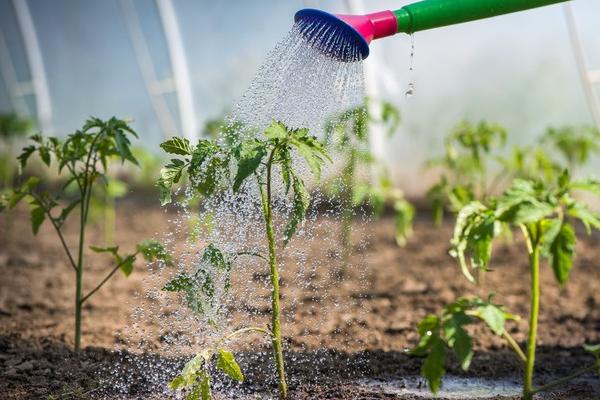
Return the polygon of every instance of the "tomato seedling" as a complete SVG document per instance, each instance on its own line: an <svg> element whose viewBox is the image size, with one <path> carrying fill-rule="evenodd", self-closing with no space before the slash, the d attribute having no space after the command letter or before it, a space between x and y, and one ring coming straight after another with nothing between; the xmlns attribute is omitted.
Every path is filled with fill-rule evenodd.
<svg viewBox="0 0 600 400"><path fill-rule="evenodd" d="M577 190L585 190L600 196L600 181L592 179L571 180L568 170L564 170L553 184L547 184L542 181L516 179L500 197L490 197L485 201L471 201L458 212L452 241L451 255L457 259L464 275L469 281L475 282L471 270L487 269L492 254L492 243L504 226L521 230L528 250L531 283L529 329L526 349L522 350L504 327L505 319L514 318L500 307L488 302L461 300L445 308L441 316L428 316L419 325L421 341L413 351L415 355L427 355L421 373L427 378L431 390L436 393L441 386L447 347L454 351L463 369L467 370L473 353L470 338L462 326L473 322L473 316L484 320L494 333L505 338L524 364L523 399L531 400L534 394L553 388L584 373L598 369L598 362L557 381L537 388L533 386L533 381L540 300L540 258L545 258L560 286L567 284L575 253L576 236L573 222L579 220L590 234L592 229L600 230L600 216L574 197L573 192ZM591 346L587 349L598 358L598 347Z"/></svg>
<svg viewBox="0 0 600 400"><path fill-rule="evenodd" d="M400 120L399 110L389 102L381 102L381 115L379 119L369 113L369 107L365 106L348 110L328 122L325 127L325 143L343 157L343 163L340 175L329 182L327 188L331 195L339 199L341 204L341 219L342 225L340 238L342 251L342 267L340 271L343 276L351 254L351 241L352 225L356 207L367 205L372 209L375 216L379 216L383 213L386 203L392 203L395 219L395 238L398 245L404 245L412 232L412 223L415 212L414 208L405 198L402 192L394 187L385 168L369 150L370 137L368 124L375 123L383 124L387 131L388 136L392 136L397 130ZM362 178L367 175L367 179Z"/></svg>
<svg viewBox="0 0 600 400"><path fill-rule="evenodd" d="M264 232L268 247L268 257L264 257L270 271L272 293L271 300L271 325L268 329L258 328L246 328L233 334L256 331L266 334L271 338L277 374L279 379L278 387L280 399L287 397L287 387L284 364L280 314L281 310L280 303L279 272L277 258L277 240L273 222L273 191L274 173L280 172L286 194L291 193L292 209L289 220L283 232L283 244L287 245L303 220L309 205L310 197L303 180L294 167L293 153L297 154L306 162L315 178L320 178L322 165L329 159L323 147L314 136L309 135L308 129L290 129L275 120L260 136L241 140L238 144L225 145L213 140L202 140L193 148L187 139L173 138L160 145L167 153L184 156L184 160L175 157L162 171L159 183L162 204L172 202L171 194L173 185L179 182L185 172L192 187L206 198L212 196L220 189L230 190L235 193L241 191L247 179L253 177L258 187L265 225ZM210 399L208 369L200 367L207 365L213 354L220 354L219 348L206 350L196 362L170 384L177 389L189 388L191 392L189 399ZM193 295L198 293L209 298L214 294L208 275L200 269L192 275L177 276L165 286L165 290L186 292L187 305L196 312L206 312L206 306L210 301L198 302ZM229 272L234 261L211 244L205 251L202 262L214 265L217 270ZM232 163L235 167L235 175L230 172Z"/></svg>
<svg viewBox="0 0 600 400"><path fill-rule="evenodd" d="M85 240L93 188L99 183L106 181L106 171L112 158L117 157L123 162L127 162L137 165L137 161L131 153L129 136L138 137L126 122L115 118L105 121L93 117L84 124L83 128L67 136L64 141L55 137L44 138L40 134L31 137L34 143L24 148L18 159L22 168L26 167L32 155L37 154L48 169L53 161L57 164L59 174L66 172L67 180L63 187L55 192L44 189L39 177L31 176L21 185L2 197L0 204L0 210L14 207L22 200L29 202L32 231L36 235L45 220L50 222L56 233L75 275L75 324L74 345L75 351L79 351L81 346L82 305L94 294L120 269L126 277L132 273L136 256L141 255L148 261L160 260L168 263L171 259L160 243L155 241L146 241L138 245L135 253L120 255L118 246L104 247L90 246L91 250L97 253L109 253L114 259L115 265L104 278L87 294L83 294L83 279L85 267L84 256L86 244ZM68 245L64 233L64 227L72 212L79 208L79 232L76 255ZM73 199L63 199L62 194L68 185L74 185L76 194ZM63 200L68 200L68 204L62 208Z"/></svg>

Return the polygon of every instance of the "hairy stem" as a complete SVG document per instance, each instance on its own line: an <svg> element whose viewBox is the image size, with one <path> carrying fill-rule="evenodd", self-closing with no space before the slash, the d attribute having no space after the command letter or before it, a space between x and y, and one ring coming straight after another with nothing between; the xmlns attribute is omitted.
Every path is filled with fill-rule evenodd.
<svg viewBox="0 0 600 400"><path fill-rule="evenodd" d="M272 162L275 150L272 150L267 166L266 189L261 186L261 197L266 227L266 233L269 251L269 261L272 289L272 324L271 328L272 334L272 342L279 382L278 386L280 399L285 399L287 395L287 386L285 374L280 316L280 304L279 279L276 255L276 247L272 216L271 191L271 176Z"/></svg>
<svg viewBox="0 0 600 400"><path fill-rule="evenodd" d="M531 280L531 301L529 323L529 331L526 352L526 359L524 375L524 379L523 396L524 400L531 400L534 394L533 387L533 377L535 362L536 344L539 312L540 292L540 284L539 257L540 253L539 244L539 225L534 234L528 229L528 235L531 245L530 258Z"/></svg>

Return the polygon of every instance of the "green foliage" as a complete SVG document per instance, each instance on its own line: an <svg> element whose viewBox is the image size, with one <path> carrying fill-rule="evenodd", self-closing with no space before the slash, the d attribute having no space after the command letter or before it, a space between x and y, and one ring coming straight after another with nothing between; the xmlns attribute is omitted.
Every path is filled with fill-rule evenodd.
<svg viewBox="0 0 600 400"><path fill-rule="evenodd" d="M310 203L310 196L304 182L296 172L292 154L297 154L309 167L316 178L320 176L322 165L329 159L322 145L304 129L291 129L274 120L259 136L240 135L240 139L234 143L205 139L199 141L196 147L192 147L183 139L172 139L162 144L164 151L184 157L174 159L163 169L158 185L161 191L161 203L166 204L172 201L171 193L174 185L179 182L184 174L188 175L190 187L208 198L214 195L220 190L229 190L234 193L245 191L250 177L254 178L259 188L269 252L268 259L273 287L272 296L272 340L279 380L280 397L285 397L287 390L284 370L280 322L279 285L275 232L273 226L272 187L275 171L279 170L286 189L286 195L291 192L292 212L284 232L284 246L288 243L304 219ZM210 324L216 326L213 317L215 313L215 280L213 272L224 274L225 290L229 289L232 261L238 255L249 253L225 254L211 244L205 250L193 274L180 274L165 285L164 290L184 293L187 304L195 313L208 315ZM243 376L231 353L219 352L217 367L234 379L241 380ZM206 392L197 388L191 393Z"/></svg>
<svg viewBox="0 0 600 400"><path fill-rule="evenodd" d="M45 188L39 177L33 176L16 188L2 196L0 209L15 207L21 200L28 201L31 212L31 224L33 233L37 234L44 222L49 221L58 237L76 276L76 298L75 349L79 351L81 330L81 308L84 302L99 289L119 269L127 276L132 272L136 255L145 251L155 259L164 259L164 254L157 251L153 253L149 250L148 243L140 245L136 252L128 255L120 255L118 246L103 247L91 246L91 250L98 253L108 253L114 258L115 265L105 278L90 292L84 296L82 292L82 276L85 265L84 261L85 237L94 189L97 183L109 182L106 174L110 163L114 159L120 159L122 163L138 164L130 149L130 138L138 136L125 121L114 118L105 121L97 118L89 118L81 129L69 135L63 140L56 137L45 138L41 135L35 135L30 138L34 143L24 148L18 159L22 168L26 167L33 155L37 154L46 167L56 165L59 174L66 175L66 182L61 190L53 192ZM65 223L75 208L79 208L79 224L78 253L74 255L67 244L62 230ZM64 189L71 185L76 189L70 198L63 198ZM114 194L115 188L108 187Z"/></svg>
<svg viewBox="0 0 600 400"><path fill-rule="evenodd" d="M600 215L592 211L583 203L575 199L572 194L573 189L589 190L594 194L597 183L591 179L571 181L566 169L554 185L547 186L542 180L535 181L516 179L511 186L499 197L489 199L487 206L476 200L464 206L458 213L452 240L451 255L458 259L464 274L470 281L474 280L469 269L486 269L491 257L492 241L502 230L501 224L511 228L528 227L536 230L536 235L540 237L541 252L553 269L557 281L561 286L566 283L573 263L576 238L572 224L574 220L578 220L588 229L600 229Z"/></svg>
<svg viewBox="0 0 600 400"><path fill-rule="evenodd" d="M214 361L216 368L233 380L243 382L244 378L243 374L234 356L230 351L220 348L208 348L199 353L186 363L181 373L174 378L167 386L173 390L182 390L187 389L186 400L212 400L211 381L211 371L209 367Z"/></svg>
<svg viewBox="0 0 600 400"><path fill-rule="evenodd" d="M528 180L541 180L546 184L551 184L556 181L563 170L567 168L572 172L588 163L592 156L600 153L598 142L600 132L594 128L565 126L560 128L550 128L532 144L527 146L514 146L507 155L501 152L506 140L506 131L501 126L483 121L476 126L464 121L454 129L445 140L445 156L428 161L428 166L442 168L441 179L428 190L428 197L431 203L434 221L440 224L446 208L455 213L468 203L475 200L485 200L500 190L504 190L507 182L514 178Z"/></svg>
<svg viewBox="0 0 600 400"><path fill-rule="evenodd" d="M445 308L440 316L430 316L423 320L419 326L420 342L412 353L427 356L421 372L426 377L433 392L439 390L444 369L445 352L440 343L453 350L464 369L468 368L472 355L472 343L463 327L472 322L473 317L484 321L495 334L504 337L525 364L524 397L530 399L535 392L532 385L539 304L539 255L545 258L552 269L559 286L567 283L574 259L576 239L574 223L579 220L589 231L600 228L600 216L572 195L575 190L586 190L597 195L600 182L594 179L572 180L566 169L551 184L542 180L515 179L501 195L480 201L472 201L463 206L458 212L451 244L450 254L457 259L464 274L470 281L474 281L471 269L487 269L491 257L493 241L503 229L521 228L526 241L532 277L532 303L530 319L530 329L526 355L505 330L505 321L515 318L490 301L461 299Z"/></svg>
<svg viewBox="0 0 600 400"><path fill-rule="evenodd" d="M369 150L369 123L375 122L380 124L386 129L388 136L392 136L397 130L401 120L400 111L391 103L383 101L380 105L381 115L374 115L370 112L371 108L367 105L348 110L331 119L325 126L325 141L327 145L345 158L344 164L340 175L327 184L327 188L331 195L338 197L341 201L343 209L342 244L344 255L344 264L350 251L350 238L353 210L357 206L366 205L372 209L375 216L380 216L387 204L391 204L395 219L395 237L398 245L403 246L412 233L412 223L415 211L413 206L407 201L401 191L394 188L386 170ZM379 170L376 174L371 174L373 169ZM362 169L367 169L365 173L361 175ZM364 175L366 179L360 177Z"/></svg>
<svg viewBox="0 0 600 400"><path fill-rule="evenodd" d="M436 393L442 388L442 379L445 374L445 366L447 355L447 349L452 350L460 364L462 369L466 371L469 367L473 356L473 342L465 327L479 320L484 322L495 334L501 336L505 331L505 321L517 318L505 312L502 307L491 302L491 298L487 300L476 298L461 298L444 308L440 316L432 315L427 316L419 323L418 330L420 340L416 347L411 350L412 355L426 357L420 373L427 379L431 392Z"/></svg>
<svg viewBox="0 0 600 400"><path fill-rule="evenodd" d="M489 175L491 165L490 154L495 150L503 147L506 141L507 134L505 129L497 124L482 121L475 125L464 120L454 128L445 140L445 152L442 157L433 159L428 162L428 167L437 167L442 169L442 175L438 183L434 184L428 191L427 195L431 203L434 221L439 225L442 221L445 208L456 212L469 202L487 196Z"/></svg>

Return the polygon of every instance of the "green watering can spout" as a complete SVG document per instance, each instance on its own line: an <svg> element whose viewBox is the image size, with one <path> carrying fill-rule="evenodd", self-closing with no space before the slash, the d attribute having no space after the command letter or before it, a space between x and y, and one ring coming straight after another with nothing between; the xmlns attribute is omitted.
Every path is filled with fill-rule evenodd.
<svg viewBox="0 0 600 400"><path fill-rule="evenodd" d="M302 36L309 44L321 52L341 61L357 61L366 58L369 53L369 45L372 40L393 35L401 32L410 34L419 31L526 10L566 1L568 0L426 0L408 5L394 11L385 11L364 15L336 15L314 9L304 9L297 12L295 16L295 21Z"/></svg>

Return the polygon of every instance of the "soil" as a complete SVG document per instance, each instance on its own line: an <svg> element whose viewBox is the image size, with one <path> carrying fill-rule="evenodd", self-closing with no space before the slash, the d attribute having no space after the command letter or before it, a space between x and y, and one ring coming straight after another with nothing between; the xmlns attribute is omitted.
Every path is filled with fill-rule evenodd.
<svg viewBox="0 0 600 400"><path fill-rule="evenodd" d="M386 217L374 222L357 223L351 266L341 281L331 272L340 263L335 243L339 230L338 222L324 218L315 222L316 240L299 238L289 250L290 255L303 248L309 263L299 263L293 256L283 257L282 286L285 319L283 327L291 399L415 399L420 397L387 393L362 383L366 379L401 382L401 378L418 376L423 360L409 356L404 350L417 344L416 324L425 315L439 312L444 305L463 295L495 293L494 301L525 318L508 324L510 332L521 345L526 341L529 284L526 252L519 236L495 245L492 262L493 271L485 275L484 283L476 288L463 277L454 259L446 254L453 221L436 228L424 214L416 220L414 236L404 248L397 247L393 238L393 220ZM135 301L151 291L155 271L140 264L129 278L115 277L93 297L84 309L83 338L84 351L76 355L72 350L74 276L50 226L44 225L36 238L31 235L26 210L17 210L13 215L9 235L0 236L0 399L76 399L99 398L150 399L166 398L164 393L156 392L158 374L148 373L149 369L161 370L163 365L181 367L187 357L182 352L168 354L165 336L173 327L161 325L161 319L134 316ZM569 283L561 290L547 266L542 271L542 300L535 382L542 384L552 377L565 375L594 361L580 347L585 343L600 343L600 235L582 236ZM449 375L519 381L522 373L521 364L504 342L480 325L470 327L477 351L470 369L466 373L450 358L447 369ZM116 240L126 251L148 237L161 237L173 216L151 202L138 199L119 202ZM219 398L269 398L265 393L275 393L274 381L267 367L272 363L268 347L257 338L239 344L241 365L248 379L240 386L222 390ZM255 321L264 323L268 317L268 285L261 286L254 296L244 296L229 322L234 326L242 326L249 313ZM600 376L589 375L538 398L549 399L600 399ZM90 255L85 288L89 289L105 275L109 259ZM262 281L266 276L258 269L250 266L235 277L234 285ZM102 231L92 227L89 244L101 242ZM77 238L75 227L68 226L66 239L70 244ZM0 232L10 229L3 218ZM319 266L307 270L306 264Z"/></svg>

